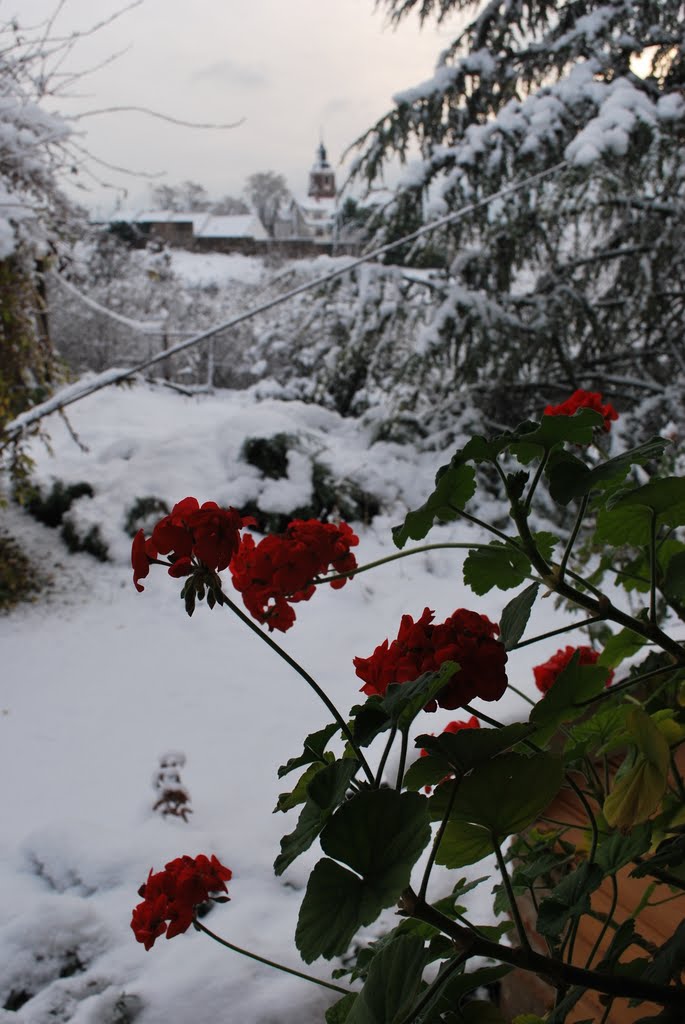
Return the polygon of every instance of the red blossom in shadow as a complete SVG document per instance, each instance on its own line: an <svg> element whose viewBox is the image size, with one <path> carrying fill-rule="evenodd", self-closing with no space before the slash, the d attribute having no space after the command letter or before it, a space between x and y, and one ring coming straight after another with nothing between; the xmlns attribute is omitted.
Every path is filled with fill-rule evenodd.
<svg viewBox="0 0 685 1024"><path fill-rule="evenodd" d="M332 570L340 574L356 569L356 560L350 549L358 544L359 539L347 524L325 523L313 520L293 520L282 534L269 534L257 543L251 535L245 535L231 563L232 583L242 595L245 606L253 617L272 631L276 629L284 632L292 626L296 617L292 604L310 599L316 588L313 581ZM346 583L345 579L331 581L332 588L338 589Z"/></svg>
<svg viewBox="0 0 685 1024"><path fill-rule="evenodd" d="M582 666L595 664L599 657L599 652L588 646L568 646L560 649L543 664L536 666L533 670L536 686L543 694L547 693L556 681L561 672L567 667L576 652L579 654L579 664ZM613 669L608 675L606 686L611 685L614 675Z"/></svg>
<svg viewBox="0 0 685 1024"><path fill-rule="evenodd" d="M549 416L556 416L560 415L571 416L579 409L588 408L600 413L604 418L603 431L608 432L611 428L611 422L618 419L618 413L610 403L602 404L602 394L595 392L590 392L579 389L561 404L553 406L548 404L543 413Z"/></svg>
<svg viewBox="0 0 685 1024"><path fill-rule="evenodd" d="M505 667L507 656L504 646L496 637L500 628L484 616L466 609L458 609L441 624L433 625L434 613L426 607L419 620L415 622L410 615L403 615L397 638L391 642L386 639L369 658L355 657L354 662L356 673L366 684L360 689L368 695L384 695L390 683L411 682L427 672L436 671L445 660L459 663L460 669L433 701L426 706L426 711L434 711L437 706L451 710L467 704L476 697L491 701L498 700L504 693L507 683Z"/></svg>
<svg viewBox="0 0 685 1024"><path fill-rule="evenodd" d="M166 934L167 939L186 931L193 921L196 906L211 899L216 899L223 902L228 899L227 892L226 882L232 878L232 871L220 863L214 855L210 859L202 854L195 857L183 856L168 863L163 871L155 873L151 870L147 880L138 891L143 901L133 909L131 927L137 940L144 944L146 950L150 949L158 936Z"/></svg>

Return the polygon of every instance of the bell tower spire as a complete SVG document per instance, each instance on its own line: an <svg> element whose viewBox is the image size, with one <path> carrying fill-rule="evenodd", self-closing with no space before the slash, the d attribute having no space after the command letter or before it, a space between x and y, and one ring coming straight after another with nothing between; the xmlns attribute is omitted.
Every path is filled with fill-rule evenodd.
<svg viewBox="0 0 685 1024"><path fill-rule="evenodd" d="M336 198L335 174L327 159L327 153L322 140L318 147L315 161L310 171L308 196L316 200L327 198Z"/></svg>

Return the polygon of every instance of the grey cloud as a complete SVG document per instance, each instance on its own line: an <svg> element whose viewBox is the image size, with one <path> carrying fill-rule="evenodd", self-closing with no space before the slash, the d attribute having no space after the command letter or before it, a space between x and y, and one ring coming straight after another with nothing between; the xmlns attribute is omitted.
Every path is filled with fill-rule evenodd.
<svg viewBox="0 0 685 1024"><path fill-rule="evenodd" d="M209 81L225 85L235 86L247 89L262 89L269 84L266 76L261 72L235 63L228 59L210 65L195 72L192 76L192 81Z"/></svg>

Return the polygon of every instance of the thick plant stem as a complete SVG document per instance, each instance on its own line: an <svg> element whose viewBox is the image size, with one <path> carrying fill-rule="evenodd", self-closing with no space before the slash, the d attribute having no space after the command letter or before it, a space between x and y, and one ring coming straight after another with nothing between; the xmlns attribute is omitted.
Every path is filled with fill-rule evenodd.
<svg viewBox="0 0 685 1024"><path fill-rule="evenodd" d="M194 919L194 927L207 935L221 945L239 954L280 971L317 985L345 995L349 994L351 990L343 988L327 981L314 977L261 956L236 945L224 939L209 929L198 920Z"/></svg>
<svg viewBox="0 0 685 1024"><path fill-rule="evenodd" d="M410 888L403 893L400 905L402 911L409 916L434 926L454 941L459 952L468 956L485 956L539 975L550 981L556 986L566 987L576 985L612 996L653 1002L663 1006L677 1007L685 1014L685 987L672 985L661 985L622 975L609 974L572 965L524 947L508 947L482 937L451 920L416 895Z"/></svg>
<svg viewBox="0 0 685 1024"><path fill-rule="evenodd" d="M221 590L221 603L225 604L245 624L258 636L296 672L300 675L321 700L332 715L352 748L370 783L374 786L375 778L347 723L325 692L307 671L274 641L268 634L264 632Z"/></svg>

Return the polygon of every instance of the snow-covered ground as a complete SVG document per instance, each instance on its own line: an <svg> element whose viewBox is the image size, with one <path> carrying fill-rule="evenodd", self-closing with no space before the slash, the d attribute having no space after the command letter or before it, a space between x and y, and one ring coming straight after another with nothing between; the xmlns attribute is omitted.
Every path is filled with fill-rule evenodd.
<svg viewBox="0 0 685 1024"><path fill-rule="evenodd" d="M314 456L339 476L349 476L380 497L384 511L367 527L359 526L358 561L366 562L393 551L389 528L428 494L441 454L419 456L409 447L370 442L362 426L314 406L257 399L253 392L226 392L189 398L144 384L102 391L72 406L68 417L87 452L78 447L57 415L49 419L52 453L35 444L36 480L89 481L96 495L79 499L73 511L79 523L99 523L112 561L67 553L57 531L39 525L14 506L0 512L0 526L17 534L54 582L39 600L0 618L4 670L0 687L0 804L4 821L0 846L0 974L0 1022L120 1024L138 1007L140 1024L320 1021L332 994L228 952L193 930L146 952L129 930L131 911L147 872L182 854L214 853L234 871L230 903L213 909L207 925L234 943L301 969L292 936L308 872L319 855L314 847L277 880L271 870L281 836L294 827L298 811L272 815L278 792L286 787L276 776L276 767L300 752L303 736L327 722L327 714L301 680L229 612L200 605L189 620L178 597L181 584L154 566L142 595L132 585L125 514L135 498L151 494L172 503L188 495L238 506L250 498L285 512L308 497ZM297 622L282 643L321 683L345 713L360 696L352 656L367 656L387 636L394 636L402 613L419 614L427 604L442 618L458 607L471 607L497 620L510 594L494 593L478 599L462 585L460 551L423 553L364 574L337 592L322 587L308 603L297 605ZM186 753L183 776L194 810L189 822L154 815L151 779L160 755L170 748ZM239 457L245 437L294 434L300 439L283 480L268 480ZM510 656L510 679L532 694L531 667L557 648L553 641ZM488 711L505 720L525 714L519 698L510 693ZM489 885L472 894L471 915L489 920ZM550 628L551 601L540 601L529 629L535 633ZM442 712L420 720L420 730L438 731L452 715ZM436 530L429 540L473 537L456 526ZM321 960L310 971L328 979L330 966ZM446 879L435 873L436 892Z"/></svg>

